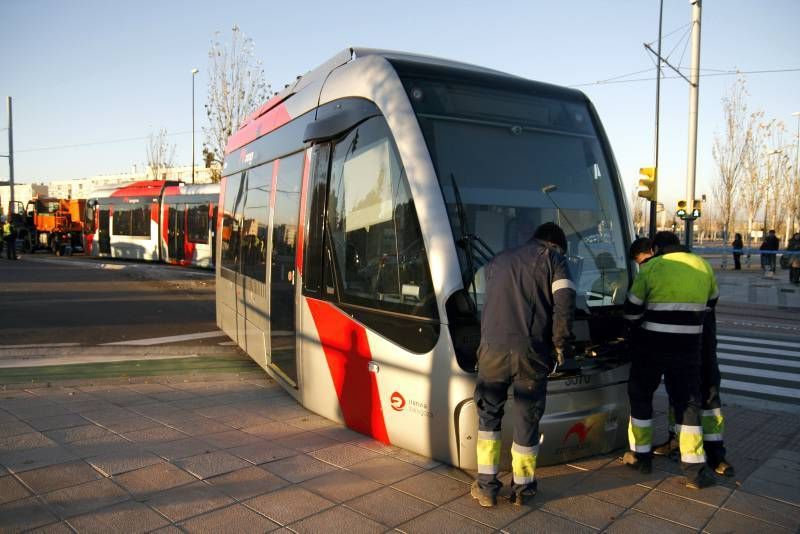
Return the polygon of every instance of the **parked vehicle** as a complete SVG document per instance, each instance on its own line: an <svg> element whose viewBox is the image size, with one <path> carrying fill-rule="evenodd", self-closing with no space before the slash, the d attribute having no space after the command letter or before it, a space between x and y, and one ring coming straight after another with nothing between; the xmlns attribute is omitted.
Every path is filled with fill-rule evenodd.
<svg viewBox="0 0 800 534"><path fill-rule="evenodd" d="M27 203L24 209L21 202L15 202L16 206L12 219L17 232L17 242L24 252L32 252L42 249L50 250L57 255L70 254L74 251L83 251L82 232L82 215L85 205L85 200L73 199L62 199L50 197L36 196Z"/></svg>
<svg viewBox="0 0 800 534"><path fill-rule="evenodd" d="M575 342L581 354L575 366L550 378L539 463L554 463L613 450L626 442L629 411L626 387L629 371L622 308L633 267L625 255L633 233L613 155L593 106L582 92L531 81L485 68L399 52L347 49L297 80L258 109L228 141L223 172L216 272L217 325L305 407L368 436L464 468L476 469L477 415L473 400L480 315L484 299L483 267L495 253L524 243L540 222L557 221L567 233L569 258L578 293ZM504 443L510 446L512 424L505 424Z"/></svg>
<svg viewBox="0 0 800 534"><path fill-rule="evenodd" d="M124 185L99 188L92 192L86 204L85 225L85 239L87 253L92 256L142 260L208 268L213 268L214 260L215 224L219 194L219 184L185 184L181 182L157 180L136 182Z"/></svg>

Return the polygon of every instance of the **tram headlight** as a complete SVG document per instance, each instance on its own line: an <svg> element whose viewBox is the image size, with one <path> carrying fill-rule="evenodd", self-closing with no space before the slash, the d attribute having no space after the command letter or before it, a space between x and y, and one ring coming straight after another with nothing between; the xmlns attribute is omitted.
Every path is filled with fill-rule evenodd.
<svg viewBox="0 0 800 534"><path fill-rule="evenodd" d="M415 87L411 89L410 94L413 100L420 101L424 98L424 93L421 88Z"/></svg>

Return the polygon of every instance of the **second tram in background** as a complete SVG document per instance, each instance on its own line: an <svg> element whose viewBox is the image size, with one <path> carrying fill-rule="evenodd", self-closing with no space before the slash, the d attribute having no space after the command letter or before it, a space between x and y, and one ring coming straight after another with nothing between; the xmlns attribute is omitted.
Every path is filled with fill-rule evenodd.
<svg viewBox="0 0 800 534"><path fill-rule="evenodd" d="M550 380L539 460L542 465L609 451L625 444L629 411L627 397L628 358L624 347L622 307L632 271L626 255L632 232L615 163L599 120L587 98L579 91L526 80L493 70L440 59L395 52L348 49L299 79L258 109L229 141L224 162L216 287L218 325L307 408L376 439L465 468L476 468L477 415L473 399L481 312L484 301L484 266L494 254L528 241L538 224L553 220L564 228L579 300L574 329L581 358ZM512 424L503 425L505 444L510 445Z"/></svg>
<svg viewBox="0 0 800 534"><path fill-rule="evenodd" d="M219 184L186 184L175 181L153 180L95 189L87 200L85 226L85 251L92 256L162 262L178 265L213 268L215 257L215 227L219 198Z"/></svg>

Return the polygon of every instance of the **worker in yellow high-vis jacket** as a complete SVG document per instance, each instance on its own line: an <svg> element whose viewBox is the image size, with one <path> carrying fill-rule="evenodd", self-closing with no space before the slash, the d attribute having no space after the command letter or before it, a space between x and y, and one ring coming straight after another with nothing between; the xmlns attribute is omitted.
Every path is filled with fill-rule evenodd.
<svg viewBox="0 0 800 534"><path fill-rule="evenodd" d="M686 486L697 489L713 485L716 481L707 466L703 443L701 379L701 359L703 326L708 309L714 309L718 296L717 283L712 269L706 261L680 245L678 237L670 232L658 232L653 239L654 257L643 263L630 289L625 305L626 318L638 325L637 343L634 351L628 388L631 407L629 430L630 450L623 457L625 463L645 473L652 470L652 398L663 377L675 412L675 429L680 451L682 468L687 478Z"/></svg>
<svg viewBox="0 0 800 534"><path fill-rule="evenodd" d="M557 362L562 362L571 352L572 326L575 304L575 290L564 253L568 244L563 230L553 223L545 223L536 229L532 239L520 247L499 254L486 267L486 299L481 318L481 341L478 351L478 374L474 396L479 418L479 433L477 443L478 478L472 485L471 494L483 507L495 506L502 483L497 479L501 449L501 422L510 386L514 396L514 430L511 450L513 483L510 499L515 504L524 504L524 499L535 494L537 487L535 472L540 440L539 421L544 411L548 375Z"/></svg>
<svg viewBox="0 0 800 534"><path fill-rule="evenodd" d="M735 475L735 470L726 459L726 449L723 442L725 422L720 395L721 376L717 358L717 337L715 308L708 308L703 325L701 360L701 387L702 405L701 424L703 431L704 449L708 466L720 475L731 477ZM675 411L671 401L668 412L669 432L667 440L663 443L653 446L653 454L657 456L667 456L671 459L678 459L680 455L679 446L675 432ZM647 238L639 238L630 245L630 256L640 267L654 256L651 240Z"/></svg>

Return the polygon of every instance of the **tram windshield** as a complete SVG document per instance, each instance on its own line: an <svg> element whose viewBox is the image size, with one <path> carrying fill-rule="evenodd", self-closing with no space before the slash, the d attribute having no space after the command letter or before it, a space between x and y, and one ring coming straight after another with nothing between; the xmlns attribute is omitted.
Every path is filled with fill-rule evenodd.
<svg viewBox="0 0 800 534"><path fill-rule="evenodd" d="M558 223L566 233L571 272L577 286L579 307L605 306L624 303L629 278L625 231L613 174L586 102L578 93L534 82L440 68L426 72L417 66L395 64L416 114L432 158L444 197L459 256L464 282L481 310L483 302L483 266L493 255L526 242L539 224L549 221Z"/></svg>

